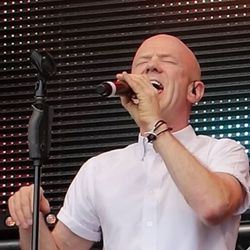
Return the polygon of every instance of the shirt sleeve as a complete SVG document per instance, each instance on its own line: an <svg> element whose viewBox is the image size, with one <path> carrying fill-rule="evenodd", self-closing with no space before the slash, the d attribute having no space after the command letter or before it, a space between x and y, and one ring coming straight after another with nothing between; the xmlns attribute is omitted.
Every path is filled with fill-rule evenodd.
<svg viewBox="0 0 250 250"><path fill-rule="evenodd" d="M72 182L66 194L63 206L60 210L57 216L59 220L69 228L72 232L81 237L88 240L93 241L100 241L101 237L101 231L100 222L97 214L95 209L94 198L95 193L93 180L94 174L94 167L89 161L83 165Z"/></svg>
<svg viewBox="0 0 250 250"><path fill-rule="evenodd" d="M242 186L246 191L246 197L241 207L236 211L235 215L241 214L249 208L250 196L249 187L250 189L249 168L249 162L248 157L243 146L239 144L235 141L230 139L220 139L210 153L210 157L209 170L216 172L222 172L230 174L236 178L240 182Z"/></svg>

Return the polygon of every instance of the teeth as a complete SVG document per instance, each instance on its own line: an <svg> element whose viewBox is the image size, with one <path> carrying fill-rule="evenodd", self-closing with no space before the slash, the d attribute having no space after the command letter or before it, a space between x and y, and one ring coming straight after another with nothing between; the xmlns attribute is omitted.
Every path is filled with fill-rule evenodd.
<svg viewBox="0 0 250 250"><path fill-rule="evenodd" d="M158 90L163 90L163 87L161 83L155 80L152 80L150 81L153 86Z"/></svg>

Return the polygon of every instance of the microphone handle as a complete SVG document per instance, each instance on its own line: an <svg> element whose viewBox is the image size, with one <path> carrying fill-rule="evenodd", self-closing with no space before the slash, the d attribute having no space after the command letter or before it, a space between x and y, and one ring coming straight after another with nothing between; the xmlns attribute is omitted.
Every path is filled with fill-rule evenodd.
<svg viewBox="0 0 250 250"><path fill-rule="evenodd" d="M110 81L105 81L100 84L96 87L96 92L102 96L105 97L109 97L122 96L120 95L127 96L132 96L134 93L127 83L118 80L114 82Z"/></svg>
<svg viewBox="0 0 250 250"><path fill-rule="evenodd" d="M130 87L126 82L120 81L118 79L115 83L116 89L116 95L124 95L129 96L135 93L133 91Z"/></svg>

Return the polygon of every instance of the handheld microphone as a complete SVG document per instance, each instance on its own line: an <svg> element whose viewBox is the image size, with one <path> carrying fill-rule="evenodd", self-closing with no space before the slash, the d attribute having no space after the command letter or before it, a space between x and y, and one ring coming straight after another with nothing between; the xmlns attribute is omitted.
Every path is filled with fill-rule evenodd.
<svg viewBox="0 0 250 250"><path fill-rule="evenodd" d="M96 92L102 96L105 97L111 97L123 95L125 96L129 96L134 94L132 90L128 84L126 82L117 80L118 81L111 82L113 81L105 81L100 84L96 87Z"/></svg>
<svg viewBox="0 0 250 250"><path fill-rule="evenodd" d="M97 84L96 91L97 93L104 97L126 96L135 96L135 95L133 91L127 83L123 81L122 81L117 80L113 82L111 81L105 81L98 85ZM155 80L151 80L151 84L157 89L162 91L163 87L159 82Z"/></svg>

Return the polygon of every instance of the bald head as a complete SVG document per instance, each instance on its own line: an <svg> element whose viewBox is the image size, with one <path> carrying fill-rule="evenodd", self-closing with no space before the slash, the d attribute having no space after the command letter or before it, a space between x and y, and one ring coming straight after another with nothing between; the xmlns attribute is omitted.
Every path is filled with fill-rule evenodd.
<svg viewBox="0 0 250 250"><path fill-rule="evenodd" d="M173 36L164 34L160 34L151 37L145 40L138 49L136 53L133 61L132 68L134 67L134 63L139 55L140 55L142 51L160 51L163 53L175 58L185 69L187 74L191 81L195 80L199 80L201 76L201 72L199 64L193 52L179 39Z"/></svg>

